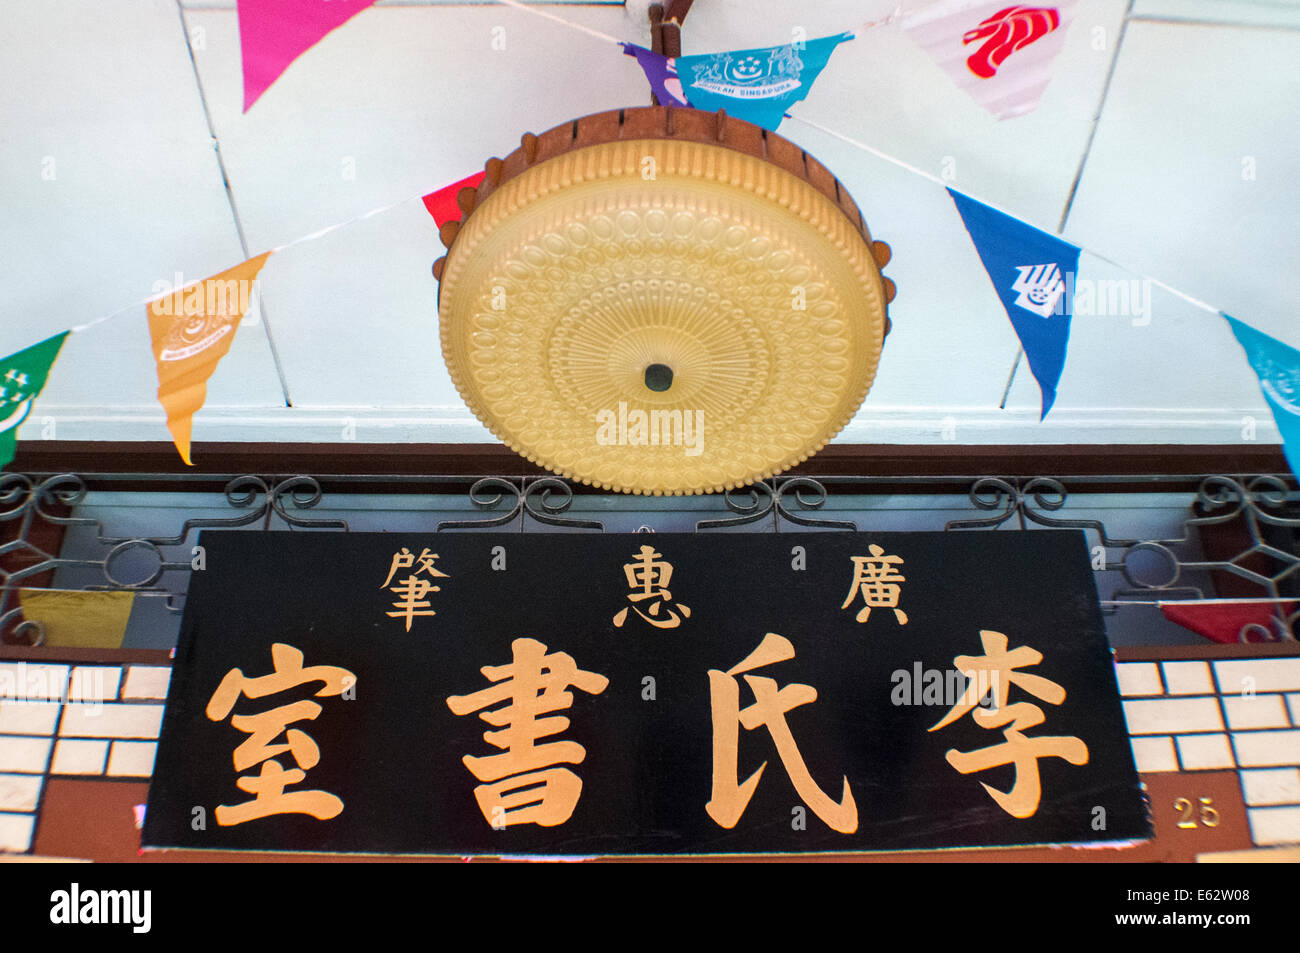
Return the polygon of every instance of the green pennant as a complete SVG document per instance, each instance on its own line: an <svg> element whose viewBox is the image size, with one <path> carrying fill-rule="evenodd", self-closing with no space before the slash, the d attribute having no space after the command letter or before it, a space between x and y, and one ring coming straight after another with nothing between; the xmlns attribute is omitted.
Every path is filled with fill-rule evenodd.
<svg viewBox="0 0 1300 953"><path fill-rule="evenodd" d="M45 385L51 368L69 331L66 331L0 360L0 467L8 466L15 454L18 426L28 417L32 405Z"/></svg>

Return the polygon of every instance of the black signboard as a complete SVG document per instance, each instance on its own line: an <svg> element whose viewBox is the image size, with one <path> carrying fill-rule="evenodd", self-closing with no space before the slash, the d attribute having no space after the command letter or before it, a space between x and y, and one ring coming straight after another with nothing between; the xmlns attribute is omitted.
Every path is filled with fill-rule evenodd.
<svg viewBox="0 0 1300 953"><path fill-rule="evenodd" d="M202 534L205 568L193 574L149 799L143 844L156 848L478 855L566 855L848 852L1140 840L1151 832L1134 767L1083 534L1076 531L667 535L557 534L363 534L227 531Z"/></svg>

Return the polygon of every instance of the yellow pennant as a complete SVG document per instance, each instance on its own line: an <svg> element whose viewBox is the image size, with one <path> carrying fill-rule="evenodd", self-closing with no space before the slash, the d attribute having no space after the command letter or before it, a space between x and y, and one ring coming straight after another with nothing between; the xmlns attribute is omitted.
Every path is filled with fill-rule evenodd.
<svg viewBox="0 0 1300 953"><path fill-rule="evenodd" d="M76 591L23 588L18 593L25 620L39 622L44 628L44 646L119 649L122 644L133 605L134 591Z"/></svg>
<svg viewBox="0 0 1300 953"><path fill-rule="evenodd" d="M206 401L207 383L221 358L228 353L236 330L248 308L253 284L271 252L267 252L219 274L185 287L149 303L147 311L160 385L157 395L167 415L167 425L183 460L191 466L190 450L193 415Z"/></svg>

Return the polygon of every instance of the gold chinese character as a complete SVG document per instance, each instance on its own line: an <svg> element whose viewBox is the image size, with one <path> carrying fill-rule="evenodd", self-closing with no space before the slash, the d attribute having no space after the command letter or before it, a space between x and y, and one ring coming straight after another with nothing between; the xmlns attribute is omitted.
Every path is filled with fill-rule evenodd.
<svg viewBox="0 0 1300 953"><path fill-rule="evenodd" d="M674 628L680 625L682 617L689 618L690 608L682 603L671 604L672 595L667 586L673 572L673 566L665 560L650 545L642 545L635 561L623 566L628 585L632 592L626 597L633 605L624 608L613 617L614 626L620 627L624 624L630 608L646 621L657 628ZM643 613L637 604L651 599L655 600L648 607ZM666 617L660 617L661 608L666 612Z"/></svg>
<svg viewBox="0 0 1300 953"><path fill-rule="evenodd" d="M502 666L485 666L480 670L495 685L466 696L450 696L446 704L459 717L506 701L505 705L481 712L480 719L502 730L484 732L484 740L503 752L485 757L463 756L463 762L481 783L474 793L485 819L496 828L528 823L551 827L567 822L575 808L583 787L579 776L565 768L553 767L562 763L579 764L585 759L586 749L574 741L552 741L537 745L539 739L557 734L569 726L567 716L539 717L570 708L573 700L570 685L592 695L603 693L609 680L600 674L579 670L571 656L562 652L547 654L547 646L531 638L519 638L512 642L513 662Z"/></svg>
<svg viewBox="0 0 1300 953"><path fill-rule="evenodd" d="M340 814L344 804L336 795L320 790L285 791L285 787L305 780L307 770L319 763L319 747L304 731L287 727L295 722L314 720L322 710L320 705L310 700L302 700L253 715L235 715L231 719L232 726L250 736L234 750L233 761L236 773L261 764L261 774L240 776L235 783L242 790L255 795L254 800L236 806L219 805L214 812L218 825L229 826L280 813L303 813L325 821ZM255 700L315 681L323 684L314 697L337 696L356 684L355 676L348 670L333 666L303 667L303 652L292 646L278 642L272 646L273 674L248 678L237 668L228 671L206 705L205 714L212 721L223 721L231 712L241 696ZM290 754L299 767L286 769L276 758ZM283 734L284 742L275 743Z"/></svg>
<svg viewBox="0 0 1300 953"><path fill-rule="evenodd" d="M857 809L846 776L843 780L842 799L837 803L821 790L808 770L785 718L787 713L797 707L817 700L817 691L810 685L794 683L778 689L776 680L747 674L743 675L756 700L742 711L739 706L739 685L736 676L758 668L796 657L792 644L779 634L767 633L759 647L743 661L726 672L709 670L713 731L713 761L712 796L705 809L720 826L731 829L738 823L765 769L767 762L741 784L738 778L739 725L751 731L763 726L768 730L787 773L800 797L824 823L839 833L854 833L858 825Z"/></svg>
<svg viewBox="0 0 1300 953"><path fill-rule="evenodd" d="M856 616L856 622L865 623L869 617L872 608L892 608L900 625L907 625L908 618L905 612L897 607L901 590L898 584L907 580L894 568L903 562L903 558L895 555L884 555L884 549L878 545L872 544L869 548L871 556L852 556L854 575L848 594L840 609L848 608L860 590L865 603Z"/></svg>
<svg viewBox="0 0 1300 953"><path fill-rule="evenodd" d="M1042 654L1026 645L1007 652L1007 635L983 629L980 634L985 654L981 656L956 656L954 666L969 677L967 688L955 706L929 731L934 731L957 720L978 707L987 689L993 703L973 713L975 723L989 730L1003 728L1005 742L970 752L948 751L945 758L959 773L968 774L1007 764L1015 764L1015 783L1006 793L981 782L982 786L1002 809L1018 819L1030 817L1037 811L1042 796L1038 758L1059 757L1074 765L1088 764L1089 752L1085 742L1074 736L1049 736L1027 737L1022 733L1045 722L1044 710L1029 702L1007 705L1011 683L1043 701L1058 706L1066 698L1065 688L1041 676L1015 671L1042 662Z"/></svg>
<svg viewBox="0 0 1300 953"><path fill-rule="evenodd" d="M451 578L446 574L437 569L433 562L440 557L425 548L417 558L404 546L392 559L388 576L381 586L403 598L391 604L397 610L385 613L390 617L404 617L406 631L410 631L412 621L414 616L431 616L437 614L429 608L432 603L425 598L431 592L440 591L440 587L418 576L422 573L434 578ZM399 570L413 570L410 574L397 585L390 587L390 583ZM414 567L418 557L419 567Z"/></svg>

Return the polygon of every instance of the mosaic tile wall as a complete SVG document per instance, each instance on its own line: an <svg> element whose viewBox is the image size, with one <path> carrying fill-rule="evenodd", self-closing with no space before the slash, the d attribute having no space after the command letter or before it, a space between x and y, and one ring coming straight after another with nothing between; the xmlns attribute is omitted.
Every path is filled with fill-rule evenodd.
<svg viewBox="0 0 1300 953"><path fill-rule="evenodd" d="M132 664L122 665L52 664L0 661L0 851L28 852L33 839L42 791L47 780L56 777L147 779L151 776L170 674L169 666Z"/></svg>
<svg viewBox="0 0 1300 953"><path fill-rule="evenodd" d="M1254 842L1258 847L1300 843L1300 657L1200 661L1126 662L1116 666L1136 767L1141 774L1237 769Z"/></svg>

